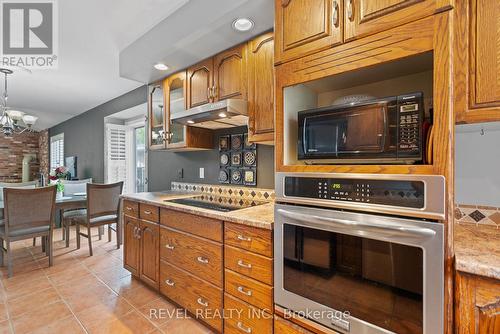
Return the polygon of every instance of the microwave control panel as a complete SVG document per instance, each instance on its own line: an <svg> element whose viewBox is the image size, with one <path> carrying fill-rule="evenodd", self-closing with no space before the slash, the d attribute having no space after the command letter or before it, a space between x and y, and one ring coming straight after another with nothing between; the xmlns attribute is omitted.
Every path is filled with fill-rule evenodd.
<svg viewBox="0 0 500 334"><path fill-rule="evenodd" d="M285 196L327 200L353 202L413 208L424 208L425 204L425 183L420 181L380 180L358 179L343 179L321 178L295 177L285 177L284 188L284 192Z"/></svg>
<svg viewBox="0 0 500 334"><path fill-rule="evenodd" d="M422 98L421 94L416 94L414 95L405 95L398 97L399 133L399 145L398 149L399 153L404 155L420 151L421 133L421 126L423 119L423 111Z"/></svg>

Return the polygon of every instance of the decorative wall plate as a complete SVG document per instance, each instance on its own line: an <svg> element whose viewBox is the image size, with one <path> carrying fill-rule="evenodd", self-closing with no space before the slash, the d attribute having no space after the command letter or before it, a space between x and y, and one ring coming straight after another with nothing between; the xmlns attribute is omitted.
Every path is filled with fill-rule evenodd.
<svg viewBox="0 0 500 334"><path fill-rule="evenodd" d="M232 153L231 156L231 165L234 166L241 166L242 161L242 157L241 153Z"/></svg>
<svg viewBox="0 0 500 334"><path fill-rule="evenodd" d="M223 166L227 166L229 163L229 154L227 153L221 153L220 158L220 164Z"/></svg>
<svg viewBox="0 0 500 334"><path fill-rule="evenodd" d="M224 136L220 136L219 139L219 149L220 151L224 150L228 150L230 147L230 136L228 135Z"/></svg>
<svg viewBox="0 0 500 334"><path fill-rule="evenodd" d="M255 186L257 182L257 178L256 169L246 169L244 170L243 181L244 185Z"/></svg>
<svg viewBox="0 0 500 334"><path fill-rule="evenodd" d="M243 141L242 136L243 135L232 135L231 138L231 149L234 150L238 150L242 148Z"/></svg>
<svg viewBox="0 0 500 334"><path fill-rule="evenodd" d="M219 175L219 182L224 183L229 183L229 173L225 170L220 170Z"/></svg>
<svg viewBox="0 0 500 334"><path fill-rule="evenodd" d="M256 153L253 151L245 151L243 154L244 165L247 166L254 166L256 162Z"/></svg>
<svg viewBox="0 0 500 334"><path fill-rule="evenodd" d="M238 169L235 169L231 170L231 183L234 184L241 184L242 182L242 172Z"/></svg>

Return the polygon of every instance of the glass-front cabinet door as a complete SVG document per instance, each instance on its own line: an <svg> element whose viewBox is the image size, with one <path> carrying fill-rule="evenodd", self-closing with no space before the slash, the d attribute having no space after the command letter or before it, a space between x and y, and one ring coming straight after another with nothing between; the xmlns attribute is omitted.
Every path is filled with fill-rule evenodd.
<svg viewBox="0 0 500 334"><path fill-rule="evenodd" d="M182 71L169 77L164 81L165 95L165 99L167 106L167 141L166 145L167 149L181 148L186 146L186 134L187 130L186 126L172 122L170 117L174 114L181 113L187 109L186 98L186 72Z"/></svg>
<svg viewBox="0 0 500 334"><path fill-rule="evenodd" d="M164 103L164 99L163 88L159 83L154 85L150 86L149 101L149 145L150 149L160 149L165 148L165 124Z"/></svg>

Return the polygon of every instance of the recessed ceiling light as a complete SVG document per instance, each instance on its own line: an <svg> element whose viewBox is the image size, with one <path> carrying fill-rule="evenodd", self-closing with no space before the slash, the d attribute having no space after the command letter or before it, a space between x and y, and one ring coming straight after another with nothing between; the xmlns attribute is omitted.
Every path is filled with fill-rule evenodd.
<svg viewBox="0 0 500 334"><path fill-rule="evenodd" d="M228 116L224 113L222 112L217 115L222 118L224 118Z"/></svg>
<svg viewBox="0 0 500 334"><path fill-rule="evenodd" d="M188 120L187 123L192 124L196 123L195 122L191 120Z"/></svg>
<svg viewBox="0 0 500 334"><path fill-rule="evenodd" d="M254 25L254 22L248 18L239 18L235 20L234 20L232 24L233 29L237 30L238 31L244 32L248 31L252 29Z"/></svg>
<svg viewBox="0 0 500 334"><path fill-rule="evenodd" d="M169 67L163 63L158 63L154 65L154 68L158 70L164 71L169 69Z"/></svg>

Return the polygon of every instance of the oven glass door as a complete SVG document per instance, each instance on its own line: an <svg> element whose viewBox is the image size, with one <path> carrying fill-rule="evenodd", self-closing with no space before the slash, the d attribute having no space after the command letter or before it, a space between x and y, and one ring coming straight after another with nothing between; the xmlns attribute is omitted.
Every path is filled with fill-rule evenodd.
<svg viewBox="0 0 500 334"><path fill-rule="evenodd" d="M423 252L421 248L326 231L289 224L283 224L283 289L341 312L348 311L352 316L395 333L423 333Z"/></svg>
<svg viewBox="0 0 500 334"><path fill-rule="evenodd" d="M387 116L387 103L357 107L347 110L338 111L325 114L306 116L304 120L303 137L303 150L306 155L315 156L319 156L323 155L334 156L352 155L381 153L385 151L386 143L389 142L386 137L388 133Z"/></svg>

